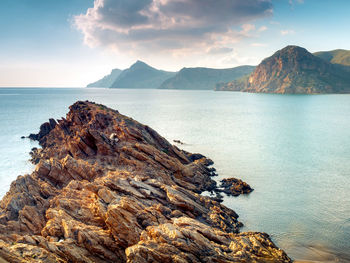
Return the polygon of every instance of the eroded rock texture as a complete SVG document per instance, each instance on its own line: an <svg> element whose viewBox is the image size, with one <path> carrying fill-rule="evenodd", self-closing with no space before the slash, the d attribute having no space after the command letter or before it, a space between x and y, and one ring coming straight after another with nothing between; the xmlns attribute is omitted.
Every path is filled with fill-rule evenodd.
<svg viewBox="0 0 350 263"><path fill-rule="evenodd" d="M215 90L242 91L246 92L267 93L296 94L307 94L350 93L350 67L337 64L333 64L312 54L305 49L297 46L287 46L262 61L255 69L253 73L238 80L235 80L224 84L218 83Z"/></svg>
<svg viewBox="0 0 350 263"><path fill-rule="evenodd" d="M222 192L228 195L229 196L238 196L241 194L248 194L254 190L245 182L239 179L235 178L229 178L221 180L220 188L216 188L215 191L218 192Z"/></svg>
<svg viewBox="0 0 350 263"><path fill-rule="evenodd" d="M207 167L212 161L199 154L189 154L170 144L152 129L101 105L88 102L78 102L71 106L66 118L58 121L45 124L37 137L42 147L32 152L33 161L37 163L35 171L30 175L20 176L13 182L9 191L0 203L0 261L9 262L291 262L286 254L272 243L267 234L259 233L239 233L240 224L236 213L212 199L199 195L202 191L215 189L216 183L211 178L213 170Z"/></svg>

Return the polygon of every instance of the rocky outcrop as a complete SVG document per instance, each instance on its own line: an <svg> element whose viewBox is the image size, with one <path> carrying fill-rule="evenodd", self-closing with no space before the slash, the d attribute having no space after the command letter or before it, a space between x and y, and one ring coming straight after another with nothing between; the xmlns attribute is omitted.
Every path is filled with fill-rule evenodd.
<svg viewBox="0 0 350 263"><path fill-rule="evenodd" d="M215 90L243 91L248 92L269 93L308 94L331 93L350 93L350 80L349 67L341 65L332 64L310 53L306 49L296 46L288 46L283 49L278 51L270 57L263 60L249 77L245 77L241 79L224 84L218 84Z"/></svg>
<svg viewBox="0 0 350 263"><path fill-rule="evenodd" d="M32 153L33 161L37 163L35 170L32 174L18 177L12 184L9 191L0 203L0 262L182 262L291 262L287 255L274 245L267 234L259 233L239 233L239 228L243 225L237 220L238 214L211 198L200 195L201 191L211 191L216 189L216 183L211 178L214 170L208 167L213 162L199 154L190 154L172 145L152 129L99 104L88 102L78 102L71 106L66 118L59 120L54 127L43 125L37 137L43 149L34 149Z"/></svg>
<svg viewBox="0 0 350 263"><path fill-rule="evenodd" d="M27 137L30 138L32 140L36 140L40 142L51 130L54 129L57 123L56 122L54 119L50 119L49 122L47 122L43 123L40 127L40 130L38 134L31 134Z"/></svg>
<svg viewBox="0 0 350 263"><path fill-rule="evenodd" d="M253 189L247 183L242 181L242 180L235 178L228 178L221 180L220 188L215 189L215 191L219 192L223 192L228 195L231 196L238 196L241 194L247 194L253 191Z"/></svg>

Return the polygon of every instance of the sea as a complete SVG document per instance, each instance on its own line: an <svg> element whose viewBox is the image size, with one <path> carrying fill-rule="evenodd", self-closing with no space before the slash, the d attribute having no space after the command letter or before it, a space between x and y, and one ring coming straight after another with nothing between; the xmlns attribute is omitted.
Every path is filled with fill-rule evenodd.
<svg viewBox="0 0 350 263"><path fill-rule="evenodd" d="M50 118L61 119L68 111L68 107L78 100L88 100L103 104L150 126L171 142L181 140L185 144L177 146L187 151L201 153L212 159L219 175L217 180L229 177L239 178L250 184L255 190L250 194L237 197L225 197L224 204L237 212L240 220L245 225L242 231L257 231L269 233L275 243L287 252L291 258L304 262L350 262L350 95L294 95L258 94L234 92L134 89L54 88L0 88L0 198L8 191L11 183L19 175L30 173L35 167L28 161L31 148L38 147L37 143L20 137L37 132L41 124Z"/></svg>

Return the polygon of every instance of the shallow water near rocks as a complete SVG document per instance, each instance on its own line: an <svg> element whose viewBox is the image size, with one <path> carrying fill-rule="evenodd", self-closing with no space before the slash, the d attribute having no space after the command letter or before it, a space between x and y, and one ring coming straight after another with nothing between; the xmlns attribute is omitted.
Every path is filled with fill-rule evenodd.
<svg viewBox="0 0 350 263"><path fill-rule="evenodd" d="M148 90L70 89L58 89L0 88L0 196L4 195L17 175L32 171L33 167L28 161L30 148L38 146L35 142L19 137L38 131L40 125L51 117L58 118L65 116L68 110L68 106L78 100L89 100L104 104L153 128L170 141L181 140L185 144L177 146L188 151L201 153L212 159L219 175L218 179L229 177L237 177L249 183L255 190L247 196L233 197L225 197L224 204L235 210L240 215L240 219L245 225L243 231L261 231L269 233L275 242L293 258L305 262L350 262L350 137L350 95L277 95L203 91Z"/></svg>

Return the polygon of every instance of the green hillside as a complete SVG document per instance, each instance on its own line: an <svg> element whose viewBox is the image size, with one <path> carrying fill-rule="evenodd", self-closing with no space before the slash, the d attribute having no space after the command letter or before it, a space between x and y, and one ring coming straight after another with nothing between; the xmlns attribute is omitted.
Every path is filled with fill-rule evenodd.
<svg viewBox="0 0 350 263"><path fill-rule="evenodd" d="M327 51L323 51L314 53L314 55L327 61L333 64L339 64L347 66L350 66L350 50L336 49L338 50Z"/></svg>
<svg viewBox="0 0 350 263"><path fill-rule="evenodd" d="M127 69L122 72L112 85L111 88L134 89L157 89L166 79L170 78L176 74L175 72L170 72L156 69L152 67L141 61L137 61L137 62Z"/></svg>
<svg viewBox="0 0 350 263"><path fill-rule="evenodd" d="M194 90L213 90L216 84L220 82L226 82L234 80L251 73L255 67L253 66L242 66L233 68L225 69L200 68L184 68L178 72L175 76L163 82L160 88L163 89L171 89Z"/></svg>

